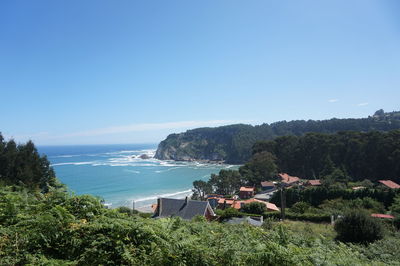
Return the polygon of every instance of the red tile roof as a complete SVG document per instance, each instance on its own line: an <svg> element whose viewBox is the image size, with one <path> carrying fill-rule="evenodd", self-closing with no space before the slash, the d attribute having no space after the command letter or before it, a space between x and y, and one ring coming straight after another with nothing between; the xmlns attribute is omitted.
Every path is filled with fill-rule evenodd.
<svg viewBox="0 0 400 266"><path fill-rule="evenodd" d="M390 180L379 180L379 182L388 187L392 189L395 189L400 188L400 185Z"/></svg>
<svg viewBox="0 0 400 266"><path fill-rule="evenodd" d="M209 197L206 199L221 199L218 197Z"/></svg>
<svg viewBox="0 0 400 266"><path fill-rule="evenodd" d="M224 204L224 203L228 205L230 205L230 207L234 208L239 209L241 208L241 204L239 204L243 201L238 201L233 199L229 199L221 198L218 200L218 204Z"/></svg>
<svg viewBox="0 0 400 266"><path fill-rule="evenodd" d="M228 205L233 205L235 201L236 200L230 199L221 198L218 200L218 204L222 204L226 203Z"/></svg>
<svg viewBox="0 0 400 266"><path fill-rule="evenodd" d="M240 210L243 202L241 201L235 201L233 205L231 206L234 208L239 210L239 208Z"/></svg>
<svg viewBox="0 0 400 266"><path fill-rule="evenodd" d="M267 210L278 211L279 211L279 209L275 204L268 202L267 203Z"/></svg>
<svg viewBox="0 0 400 266"><path fill-rule="evenodd" d="M291 176L286 173L280 173L279 175L281 178L283 183L291 184L299 181L300 179L299 177Z"/></svg>
<svg viewBox="0 0 400 266"><path fill-rule="evenodd" d="M242 202L245 204L246 204L254 202L260 202L265 204L267 209L268 210L275 211L279 211L279 209L275 204L252 198L253 199L249 199Z"/></svg>
<svg viewBox="0 0 400 266"><path fill-rule="evenodd" d="M261 181L261 186L264 187L272 187L276 185L272 182L267 181L263 181L262 183Z"/></svg>
<svg viewBox="0 0 400 266"><path fill-rule="evenodd" d="M224 201L227 205L231 205L230 207L237 209L241 209L242 205L254 202L260 202L266 205L267 210L272 211L279 211L279 209L275 204L252 198L253 199L243 200L237 200L220 198L218 201L219 204L224 204Z"/></svg>
<svg viewBox="0 0 400 266"><path fill-rule="evenodd" d="M309 180L308 183L312 186L317 186L321 185L321 184L320 180Z"/></svg>
<svg viewBox="0 0 400 266"><path fill-rule="evenodd" d="M256 189L253 187L242 187L241 186L240 191L251 192L252 192Z"/></svg>
<svg viewBox="0 0 400 266"><path fill-rule="evenodd" d="M371 214L372 217L383 218L390 219L394 219L395 217L391 215L383 214Z"/></svg>

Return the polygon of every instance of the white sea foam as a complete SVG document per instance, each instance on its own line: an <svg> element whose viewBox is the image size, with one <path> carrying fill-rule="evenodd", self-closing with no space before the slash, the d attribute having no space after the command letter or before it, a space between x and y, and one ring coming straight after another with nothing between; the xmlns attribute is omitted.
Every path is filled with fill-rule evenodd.
<svg viewBox="0 0 400 266"><path fill-rule="evenodd" d="M178 169L183 168L180 166L178 167L174 167L164 170L158 170L154 172L158 173L162 173Z"/></svg>
<svg viewBox="0 0 400 266"><path fill-rule="evenodd" d="M153 157L155 155L156 151L155 149L145 149L141 150L126 150L111 152L104 153L104 154L111 155L128 154L136 155L139 154L145 154Z"/></svg>
<svg viewBox="0 0 400 266"><path fill-rule="evenodd" d="M181 164L175 163L171 163L171 161L158 161L160 166L171 167L172 167L179 165L183 165Z"/></svg>
<svg viewBox="0 0 400 266"><path fill-rule="evenodd" d="M129 166L129 164L120 163L116 163L114 164L110 164L108 165L114 167L121 166Z"/></svg>
<svg viewBox="0 0 400 266"><path fill-rule="evenodd" d="M55 166L70 165L87 165L94 164L94 162L69 162L67 163L59 163L53 164L50 166Z"/></svg>
<svg viewBox="0 0 400 266"><path fill-rule="evenodd" d="M109 164L101 163L93 163L92 166L104 166Z"/></svg>
<svg viewBox="0 0 400 266"><path fill-rule="evenodd" d="M63 155L49 156L49 158L69 158L76 157L85 156L89 156L89 154L73 154L71 155Z"/></svg>

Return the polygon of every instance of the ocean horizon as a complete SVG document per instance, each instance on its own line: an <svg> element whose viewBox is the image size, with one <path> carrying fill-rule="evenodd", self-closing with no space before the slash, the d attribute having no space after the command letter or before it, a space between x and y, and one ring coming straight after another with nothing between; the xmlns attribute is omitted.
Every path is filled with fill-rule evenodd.
<svg viewBox="0 0 400 266"><path fill-rule="evenodd" d="M86 194L97 196L103 199L106 205L113 208L123 206L140 209L146 209L160 197L183 198L192 194L192 182L199 179L207 181L212 173L216 174L222 169L236 169L236 165L225 165L196 162L186 162L164 161L153 158L158 144L107 144L105 145L38 146L38 151L47 156L56 173L57 178L73 192L79 195ZM147 155L143 160L141 155Z"/></svg>

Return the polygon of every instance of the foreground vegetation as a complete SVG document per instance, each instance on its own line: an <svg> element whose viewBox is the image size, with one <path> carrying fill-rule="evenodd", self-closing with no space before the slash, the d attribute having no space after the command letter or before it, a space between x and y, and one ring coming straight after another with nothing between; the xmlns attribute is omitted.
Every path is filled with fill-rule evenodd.
<svg viewBox="0 0 400 266"><path fill-rule="evenodd" d="M335 234L331 225L294 222L279 223L271 220L266 222L263 229L246 225L231 225L215 222L206 222L200 217L192 221L184 221L179 218L157 219L144 218L137 214L122 213L118 209L112 210L104 208L99 200L90 196L74 196L60 190L52 190L47 193L33 192L17 186L1 187L0 265L19 265L23 264L40 265L213 265L342 265L368 264L381 265L399 263L399 254L395 250L400 244L398 233L388 232L386 238L371 246L362 246L342 243L334 240ZM384 253L377 254L376 247L385 247Z"/></svg>

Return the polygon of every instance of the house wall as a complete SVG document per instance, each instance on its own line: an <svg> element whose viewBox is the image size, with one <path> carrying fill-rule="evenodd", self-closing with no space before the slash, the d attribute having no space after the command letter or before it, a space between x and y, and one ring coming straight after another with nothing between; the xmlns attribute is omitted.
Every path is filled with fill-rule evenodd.
<svg viewBox="0 0 400 266"><path fill-rule="evenodd" d="M246 199L250 198L255 194L252 192L244 191L240 191L239 193L239 197L242 199Z"/></svg>
<svg viewBox="0 0 400 266"><path fill-rule="evenodd" d="M211 214L209 210L207 209L205 214L205 218L209 221L211 220L213 216Z"/></svg>

